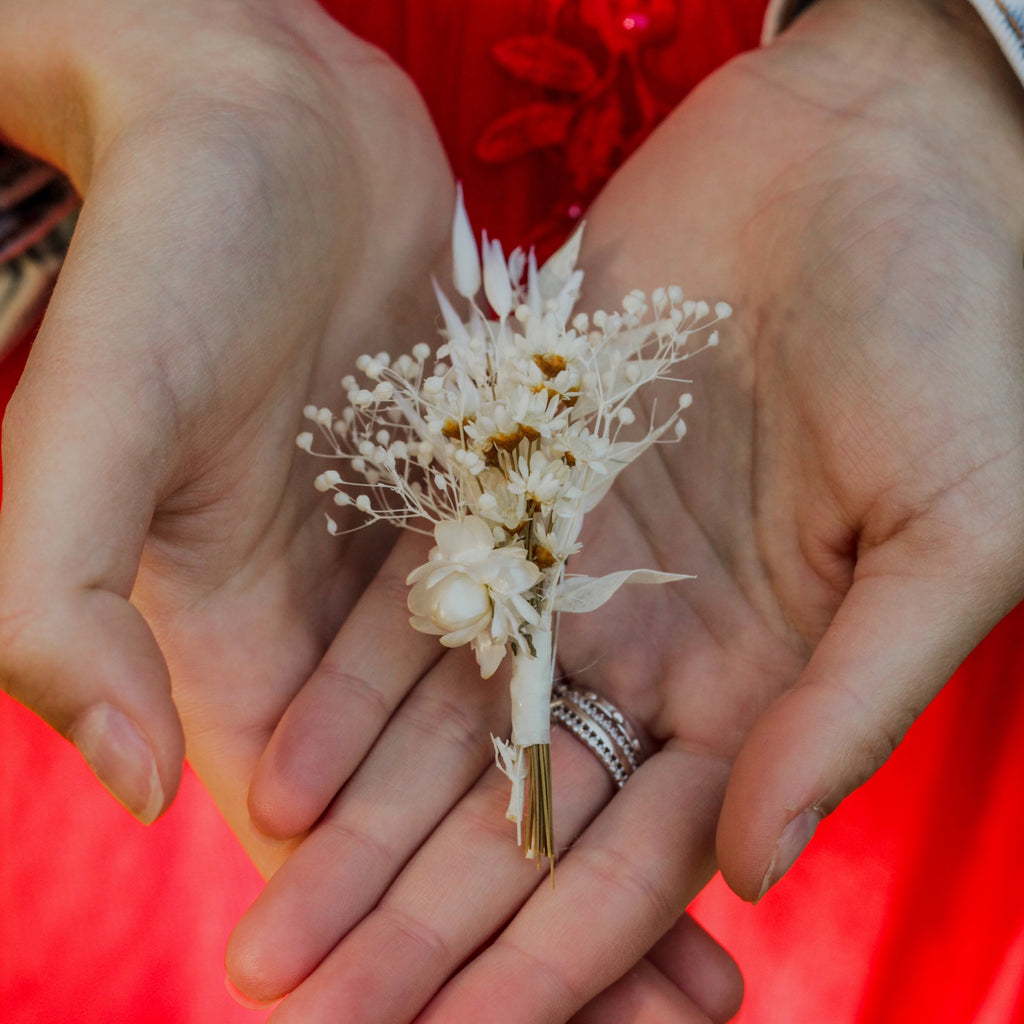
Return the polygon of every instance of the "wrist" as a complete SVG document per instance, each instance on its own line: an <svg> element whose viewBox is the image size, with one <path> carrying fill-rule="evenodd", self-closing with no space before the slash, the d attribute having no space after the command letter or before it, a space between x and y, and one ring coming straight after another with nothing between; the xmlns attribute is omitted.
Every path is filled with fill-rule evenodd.
<svg viewBox="0 0 1024 1024"><path fill-rule="evenodd" d="M304 25L311 17L327 17L313 0L182 0L172 5L143 3L138 0L103 0L101 4L79 5L56 0L39 0L33 5L0 0L0 136L63 169L83 193L104 150L131 127L193 110L232 106L242 114L253 95L284 95L303 77L295 71L299 62L309 63L307 49L296 38L295 24Z"/></svg>
<svg viewBox="0 0 1024 1024"><path fill-rule="evenodd" d="M967 0L895 0L884 4L867 0L815 0L767 50L777 58L771 64L785 86L811 102L876 121L879 125L915 136L943 136L950 148L983 159L987 150L1002 162L1018 159L1024 134L1024 93L995 41Z"/></svg>

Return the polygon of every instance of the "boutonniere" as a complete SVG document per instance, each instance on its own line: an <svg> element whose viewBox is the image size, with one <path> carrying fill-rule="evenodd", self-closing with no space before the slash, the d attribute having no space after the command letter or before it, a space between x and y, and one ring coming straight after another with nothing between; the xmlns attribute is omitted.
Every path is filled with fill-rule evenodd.
<svg viewBox="0 0 1024 1024"><path fill-rule="evenodd" d="M728 304L686 300L678 286L628 294L617 312L574 313L584 275L576 266L582 227L540 268L533 253L516 249L506 258L500 243L483 235L478 249L460 192L453 228L454 288L466 307L462 315L434 282L444 327L439 348L420 342L411 353L364 355L356 363L361 380L349 375L342 382L347 401L339 415L327 408L307 407L304 414L318 428L298 436L299 447L338 461L340 468L321 473L314 483L340 507L353 507L369 522L384 521L434 536L427 562L408 575L411 624L448 647L471 646L485 679L511 656L511 737L493 739L497 762L513 786L508 812L528 857L554 857L550 752L550 705L555 666L557 617L598 609L625 583L661 584L687 577L648 569L630 569L597 578L568 574L567 562L580 548L578 539L585 515L608 493L619 473L654 444L683 438L690 393L680 390L676 403L639 425L634 405L639 391L655 381L674 381L677 364L717 342L714 325L732 314ZM339 533L339 525L328 515L328 530ZM695 333L703 339L698 348L689 347ZM490 310L479 303L481 287Z"/></svg>

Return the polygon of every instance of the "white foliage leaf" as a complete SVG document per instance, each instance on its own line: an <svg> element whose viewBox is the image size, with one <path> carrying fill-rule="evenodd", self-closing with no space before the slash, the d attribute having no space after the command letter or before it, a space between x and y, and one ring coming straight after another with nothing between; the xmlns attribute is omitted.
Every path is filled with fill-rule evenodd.
<svg viewBox="0 0 1024 1024"><path fill-rule="evenodd" d="M599 577L577 576L567 576L557 588L554 604L554 611L571 613L590 612L602 606L625 584L661 584L695 578L689 575L669 573L646 569L619 571Z"/></svg>
<svg viewBox="0 0 1024 1024"><path fill-rule="evenodd" d="M545 299L554 299L558 297L573 276L581 245L584 225L582 221L569 238L545 263L540 269L538 276L541 296Z"/></svg>

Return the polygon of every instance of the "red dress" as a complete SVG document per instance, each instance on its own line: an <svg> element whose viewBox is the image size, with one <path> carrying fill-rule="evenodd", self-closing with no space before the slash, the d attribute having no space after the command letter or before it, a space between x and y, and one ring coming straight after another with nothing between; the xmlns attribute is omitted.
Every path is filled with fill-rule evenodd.
<svg viewBox="0 0 1024 1024"><path fill-rule="evenodd" d="M889 763L820 827L812 845L786 879L755 908L741 903L717 881L696 901L695 914L737 957L748 981L741 1024L881 1024L898 1021L1001 1024L1024 1019L1024 887L1016 883L1024 846L1024 814L1018 788L1024 769L1024 610L1019 608L993 632L919 721ZM225 1024L262 1019L230 1002L223 987L222 952L230 927L256 892L260 882L189 772L173 809L150 830L137 825L104 794L74 750L9 699L0 701L0 1018L12 1024L131 1021L135 1024ZM464 183L473 221L507 243L536 242L541 251L561 238L610 173L697 81L737 51L756 45L765 0L435 0L414 4L402 0L335 0L326 4L346 25L386 49L416 79L436 120L457 175ZM17 380L21 354L0 365L0 393L5 401Z"/></svg>

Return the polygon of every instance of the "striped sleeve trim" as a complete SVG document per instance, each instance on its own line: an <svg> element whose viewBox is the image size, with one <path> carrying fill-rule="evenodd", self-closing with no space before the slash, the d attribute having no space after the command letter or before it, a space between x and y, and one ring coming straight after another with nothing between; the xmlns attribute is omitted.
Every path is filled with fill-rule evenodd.
<svg viewBox="0 0 1024 1024"><path fill-rule="evenodd" d="M1024 84L1024 2L1014 0L969 0L994 37L1020 81ZM770 0L763 23L762 44L770 43L812 0Z"/></svg>
<svg viewBox="0 0 1024 1024"><path fill-rule="evenodd" d="M1004 0L970 0L980 17L992 33L1019 80L1024 84L1024 3Z"/></svg>

